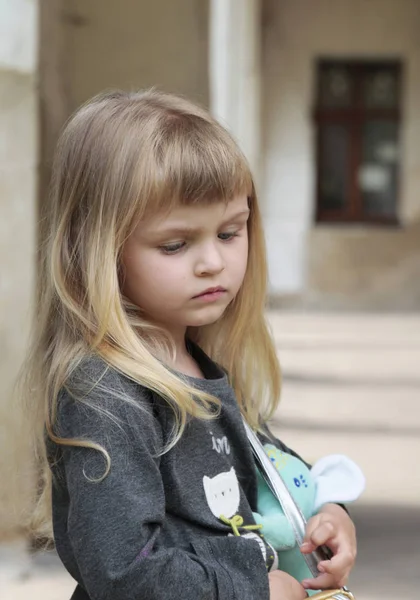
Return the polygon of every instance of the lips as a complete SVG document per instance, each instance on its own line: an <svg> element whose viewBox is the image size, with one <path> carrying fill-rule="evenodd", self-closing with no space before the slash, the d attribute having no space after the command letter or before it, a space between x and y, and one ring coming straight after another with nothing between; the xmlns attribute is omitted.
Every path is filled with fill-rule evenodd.
<svg viewBox="0 0 420 600"><path fill-rule="evenodd" d="M226 289L220 286L216 287L209 288L199 294L193 297L196 298L200 297L202 296L214 294L227 291L226 290Z"/></svg>

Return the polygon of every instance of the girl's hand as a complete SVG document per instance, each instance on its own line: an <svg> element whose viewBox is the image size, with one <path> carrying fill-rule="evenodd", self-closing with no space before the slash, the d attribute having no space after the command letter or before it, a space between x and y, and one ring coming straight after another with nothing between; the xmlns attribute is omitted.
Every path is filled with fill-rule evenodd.
<svg viewBox="0 0 420 600"><path fill-rule="evenodd" d="M283 571L276 570L269 573L270 600L303 600L307 598L307 593L301 584L295 579Z"/></svg>
<svg viewBox="0 0 420 600"><path fill-rule="evenodd" d="M313 517L308 521L304 542L301 547L302 553L310 553L320 546L325 545L333 551L333 558L318 563L318 568L321 574L313 579L303 580L302 585L307 589L328 589L339 588L345 585L355 562L357 550L355 527L345 510L336 504L327 504Z"/></svg>

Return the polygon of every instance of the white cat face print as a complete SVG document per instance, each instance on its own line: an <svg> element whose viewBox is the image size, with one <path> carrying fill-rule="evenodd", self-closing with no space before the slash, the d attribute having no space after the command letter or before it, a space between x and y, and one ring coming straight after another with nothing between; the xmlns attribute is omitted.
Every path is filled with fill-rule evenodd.
<svg viewBox="0 0 420 600"><path fill-rule="evenodd" d="M240 502L240 494L238 480L233 466L228 472L223 472L212 478L205 476L203 478L203 484L206 497L209 507L214 516L219 519L221 515L227 518L231 518L237 513Z"/></svg>

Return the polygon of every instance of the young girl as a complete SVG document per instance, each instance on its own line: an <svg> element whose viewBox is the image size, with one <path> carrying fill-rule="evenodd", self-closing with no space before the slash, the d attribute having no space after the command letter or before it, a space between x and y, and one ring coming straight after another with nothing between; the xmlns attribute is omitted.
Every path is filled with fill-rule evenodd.
<svg viewBox="0 0 420 600"><path fill-rule="evenodd" d="M257 488L255 466L241 418L269 437L265 424L278 405L280 377L275 351L264 320L266 265L261 221L253 181L246 160L229 134L201 108L175 96L150 91L143 93L107 93L94 98L71 118L59 141L53 171L50 209L45 221L50 235L43 253L39 307L34 342L26 371L28 394L37 414L39 444L47 467L37 511L38 528L49 519L51 497L54 541L60 558L79 586L72 598L82 600L207 600L300 600L306 597L305 588L337 587L345 583L355 558L356 544L353 523L340 505L326 505L308 524L305 553L324 543L333 550L333 559L320 564L320 577L303 583L275 569L275 555L254 523ZM291 452L276 440L278 448Z"/></svg>

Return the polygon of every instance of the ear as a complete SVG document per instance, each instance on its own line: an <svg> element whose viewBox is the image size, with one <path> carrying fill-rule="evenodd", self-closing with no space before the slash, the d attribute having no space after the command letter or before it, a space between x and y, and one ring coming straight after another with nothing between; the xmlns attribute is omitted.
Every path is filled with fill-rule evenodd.
<svg viewBox="0 0 420 600"><path fill-rule="evenodd" d="M329 455L317 461L311 470L311 476L314 481L316 487L316 491L314 504L314 514L323 505L327 503L348 503L354 501L361 495L365 488L365 478L360 468L351 460L343 455Z"/></svg>

